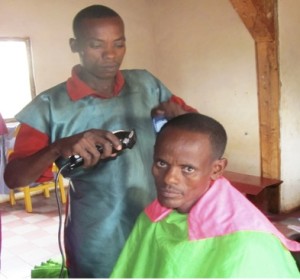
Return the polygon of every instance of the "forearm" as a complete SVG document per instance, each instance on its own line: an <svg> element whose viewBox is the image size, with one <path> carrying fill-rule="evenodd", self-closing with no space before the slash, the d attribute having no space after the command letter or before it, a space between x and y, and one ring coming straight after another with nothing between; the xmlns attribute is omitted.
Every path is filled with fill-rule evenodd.
<svg viewBox="0 0 300 280"><path fill-rule="evenodd" d="M57 149L55 144L51 144L34 154L25 157L12 159L7 165L5 169L4 175L4 179L7 186L11 189L24 186L36 181L44 172L60 155Z"/></svg>

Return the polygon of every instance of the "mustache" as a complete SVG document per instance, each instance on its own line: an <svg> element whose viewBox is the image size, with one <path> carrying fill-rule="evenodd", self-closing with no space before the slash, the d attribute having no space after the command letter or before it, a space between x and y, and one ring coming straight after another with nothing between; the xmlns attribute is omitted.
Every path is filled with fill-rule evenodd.
<svg viewBox="0 0 300 280"><path fill-rule="evenodd" d="M163 192L167 192L179 194L181 193L181 191L175 187L171 185L166 185L158 187L158 191Z"/></svg>

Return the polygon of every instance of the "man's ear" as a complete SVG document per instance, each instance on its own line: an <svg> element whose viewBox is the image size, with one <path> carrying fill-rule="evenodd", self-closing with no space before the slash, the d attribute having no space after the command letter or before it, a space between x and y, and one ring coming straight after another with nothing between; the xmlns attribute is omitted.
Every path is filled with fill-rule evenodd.
<svg viewBox="0 0 300 280"><path fill-rule="evenodd" d="M76 39L72 38L69 39L69 44L72 52L75 53L79 52L79 48L78 41Z"/></svg>
<svg viewBox="0 0 300 280"><path fill-rule="evenodd" d="M222 159L215 160L213 164L213 170L211 175L211 179L214 180L215 180L222 176L225 169L227 165L227 161L228 162L226 158L220 158Z"/></svg>

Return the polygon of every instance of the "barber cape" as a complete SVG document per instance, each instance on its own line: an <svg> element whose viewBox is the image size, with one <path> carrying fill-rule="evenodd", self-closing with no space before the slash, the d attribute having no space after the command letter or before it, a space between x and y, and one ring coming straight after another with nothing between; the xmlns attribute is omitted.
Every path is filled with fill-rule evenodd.
<svg viewBox="0 0 300 280"><path fill-rule="evenodd" d="M172 209L165 208L156 200L149 205L139 217L132 232L127 241L111 275L112 278L225 278L266 277L275 278L300 277L296 263L290 251L300 251L300 243L285 238L268 219L223 177L214 182L210 189L201 197L188 214L182 214Z"/></svg>

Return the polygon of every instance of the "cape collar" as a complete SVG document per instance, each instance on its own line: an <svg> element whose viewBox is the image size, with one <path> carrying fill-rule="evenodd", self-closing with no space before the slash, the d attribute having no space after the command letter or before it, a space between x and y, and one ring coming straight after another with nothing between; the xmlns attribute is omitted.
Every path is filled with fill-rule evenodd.
<svg viewBox="0 0 300 280"><path fill-rule="evenodd" d="M189 240L195 240L209 238L230 234L239 231L259 231L271 233L278 237L287 248L292 251L300 251L300 243L286 238L268 219L264 214L260 211L242 194L235 188L230 183L226 178L222 177L213 183L209 190L202 196L187 215L189 230ZM175 210L161 206L157 199L144 209L146 214L152 222L158 222L166 217L170 213Z"/></svg>

